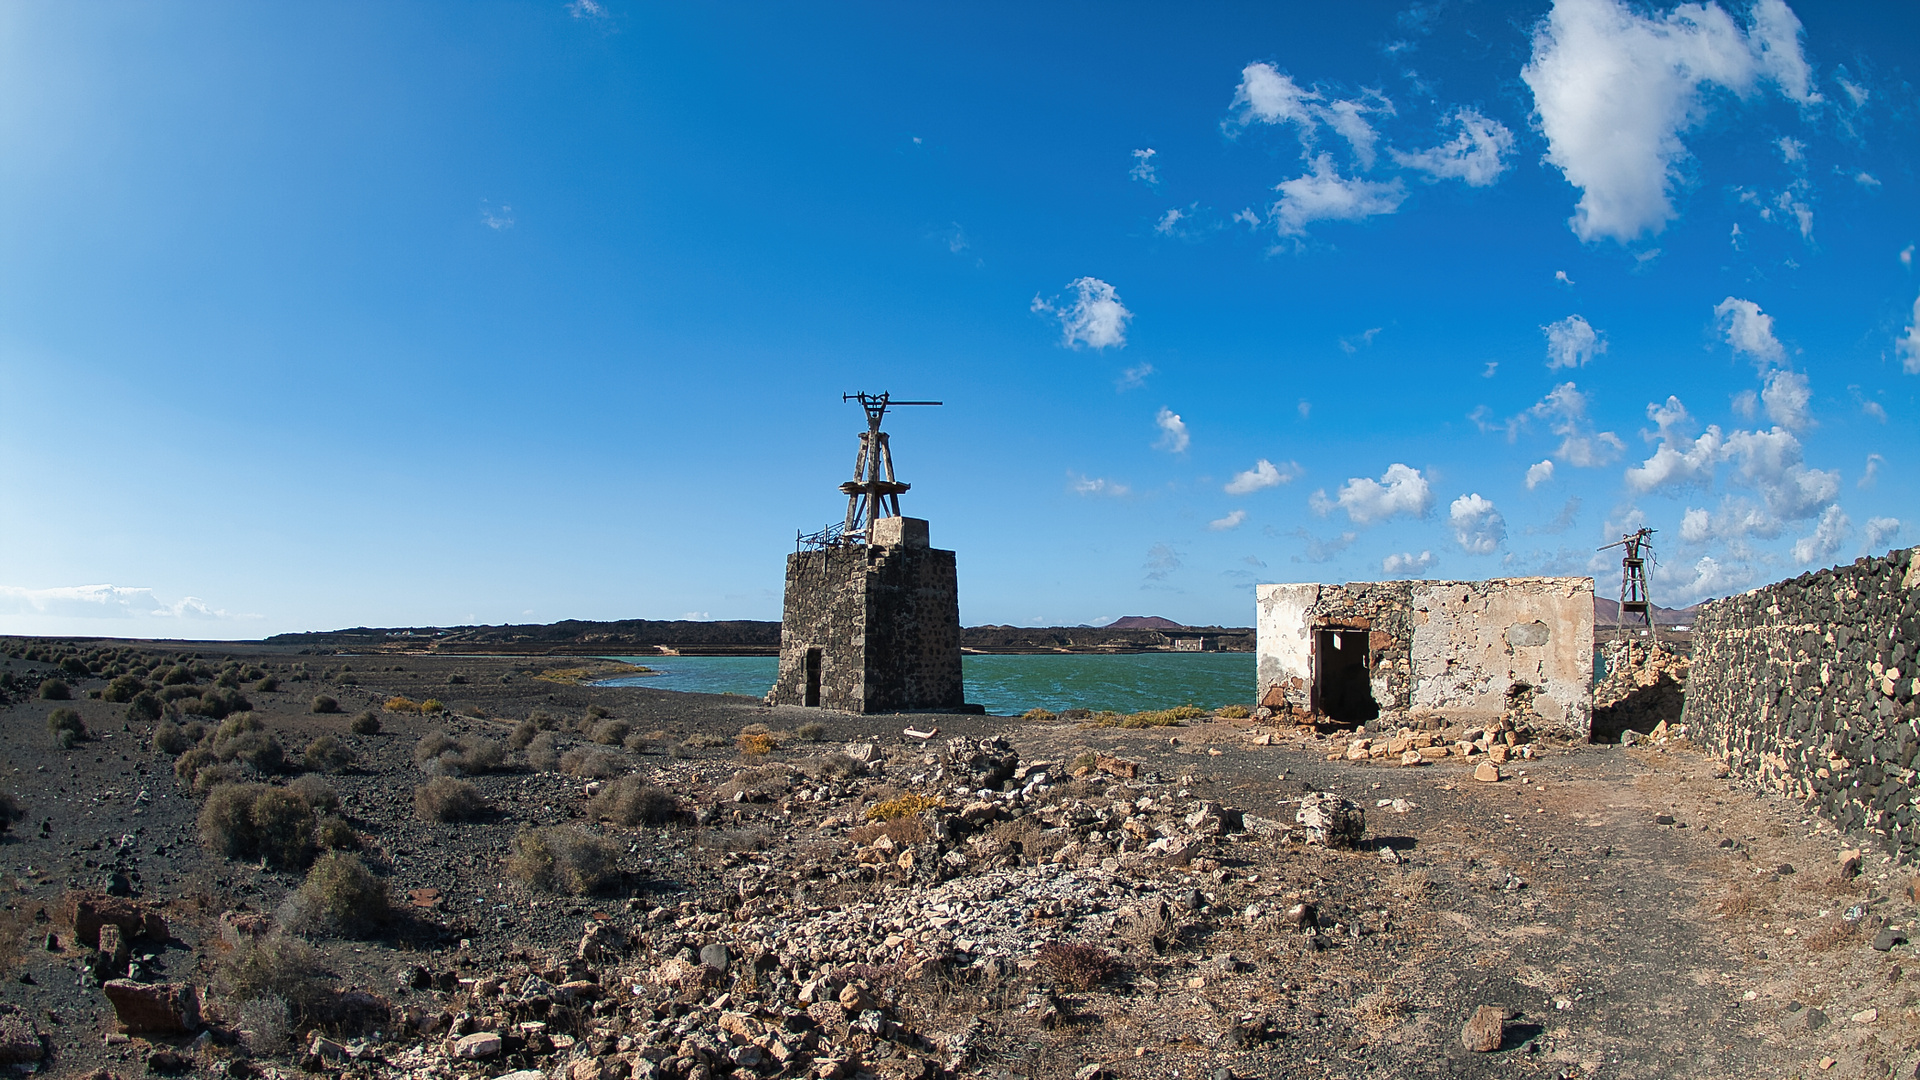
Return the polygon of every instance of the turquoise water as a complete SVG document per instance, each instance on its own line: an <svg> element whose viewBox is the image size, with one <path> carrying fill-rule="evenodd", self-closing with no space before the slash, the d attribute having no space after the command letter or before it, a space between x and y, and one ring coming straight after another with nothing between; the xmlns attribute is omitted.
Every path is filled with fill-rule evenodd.
<svg viewBox="0 0 1920 1080"><path fill-rule="evenodd" d="M1211 708L1236 702L1250 704L1254 693L1255 657L1250 653L1179 654L1153 653L1120 655L1047 654L1039 655L967 655L962 659L967 701L984 705L990 714L1014 715L1035 707L1058 711L1070 708L1132 712L1190 704ZM764 696L777 673L776 657L617 657L653 669L657 675L609 680L601 685L634 685L676 691Z"/></svg>

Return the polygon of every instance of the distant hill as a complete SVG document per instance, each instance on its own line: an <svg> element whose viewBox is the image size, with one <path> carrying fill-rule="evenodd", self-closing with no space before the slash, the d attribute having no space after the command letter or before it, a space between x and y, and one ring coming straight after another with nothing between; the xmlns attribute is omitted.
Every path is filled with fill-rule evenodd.
<svg viewBox="0 0 1920 1080"><path fill-rule="evenodd" d="M1124 616L1106 624L1103 629L1115 629L1176 630L1186 628L1183 624L1158 616Z"/></svg>
<svg viewBox="0 0 1920 1080"><path fill-rule="evenodd" d="M1697 619L1699 612L1705 601L1680 609L1664 608L1657 604L1652 607L1655 623L1661 626L1690 625ZM1618 601L1595 596L1595 626L1600 627L1612 627L1620 625ZM1640 623L1639 617L1635 615L1629 620L1634 623Z"/></svg>

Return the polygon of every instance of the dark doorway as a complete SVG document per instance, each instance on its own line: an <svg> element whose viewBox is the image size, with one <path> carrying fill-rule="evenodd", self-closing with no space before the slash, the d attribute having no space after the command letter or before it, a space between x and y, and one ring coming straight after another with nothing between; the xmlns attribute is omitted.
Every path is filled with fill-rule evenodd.
<svg viewBox="0 0 1920 1080"><path fill-rule="evenodd" d="M1381 711L1372 694L1369 659L1369 631L1321 629L1315 632L1315 676L1314 695L1318 711L1333 721L1344 724L1360 724L1376 719Z"/></svg>
<svg viewBox="0 0 1920 1080"><path fill-rule="evenodd" d="M810 648L805 652L804 666L805 684L804 705L808 707L819 707L821 703L821 678L822 650L818 648Z"/></svg>

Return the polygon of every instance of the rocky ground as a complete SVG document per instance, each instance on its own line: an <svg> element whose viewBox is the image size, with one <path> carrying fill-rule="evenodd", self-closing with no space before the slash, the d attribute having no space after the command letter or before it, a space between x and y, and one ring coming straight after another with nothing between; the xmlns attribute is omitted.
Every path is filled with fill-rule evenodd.
<svg viewBox="0 0 1920 1080"><path fill-rule="evenodd" d="M821 1077L1916 1076L1920 1019L1909 975L1916 910L1911 871L1730 777L1670 729L1626 746L1559 745L1466 730L1323 735L1213 716L1145 728L972 716L855 717L726 698L580 684L606 672L579 660L303 655L261 649L14 641L0 671L0 788L21 811L0 844L5 896L0 1062L26 1072L264 1076L305 1070L371 1077ZM415 790L429 781L472 785L464 821L420 820ZM48 716L71 708L87 735L65 748ZM324 873L354 860L372 873L355 893ZM254 783L280 795L226 811ZM40 698L46 680L64 681L73 700ZM239 858L208 847L246 833Z"/></svg>

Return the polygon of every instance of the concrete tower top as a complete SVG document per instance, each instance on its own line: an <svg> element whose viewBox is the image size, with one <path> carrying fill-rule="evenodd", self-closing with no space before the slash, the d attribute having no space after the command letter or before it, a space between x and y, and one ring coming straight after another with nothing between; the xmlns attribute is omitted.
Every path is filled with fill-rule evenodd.
<svg viewBox="0 0 1920 1080"><path fill-rule="evenodd" d="M872 524L872 544L876 546L895 546L907 548L930 548L930 529L927 519L898 516L878 518Z"/></svg>

